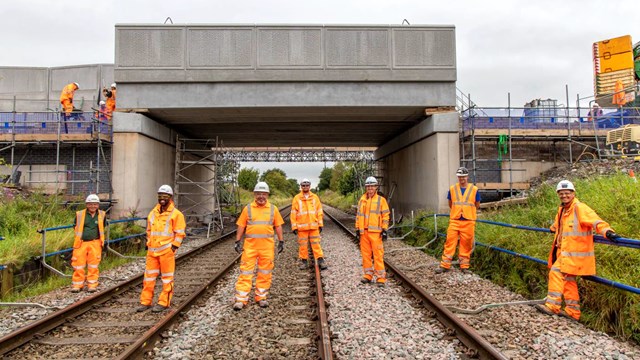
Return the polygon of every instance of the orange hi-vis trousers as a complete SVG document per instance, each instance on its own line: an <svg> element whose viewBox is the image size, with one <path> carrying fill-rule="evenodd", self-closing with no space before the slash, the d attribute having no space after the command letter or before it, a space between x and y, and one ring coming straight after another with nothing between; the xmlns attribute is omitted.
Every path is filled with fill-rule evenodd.
<svg viewBox="0 0 640 360"><path fill-rule="evenodd" d="M372 280L374 275L377 277L376 281L380 283L386 282L386 273L384 265L384 249L382 241L381 233L375 232L370 232L366 230L360 235L360 247L362 259L362 265L364 274L363 277L369 280Z"/></svg>
<svg viewBox="0 0 640 360"><path fill-rule="evenodd" d="M312 230L299 230L298 233L299 255L299 259L308 259L308 243L310 243L313 254L314 259L319 259L317 258L323 257L323 252L320 244L321 238L320 233L318 229Z"/></svg>
<svg viewBox="0 0 640 360"><path fill-rule="evenodd" d="M274 238L245 238L240 267L240 274L236 283L236 301L246 304L249 299L256 263L258 267L256 281L255 297L254 298L256 302L266 299L271 285L272 275L272 271L274 267Z"/></svg>
<svg viewBox="0 0 640 360"><path fill-rule="evenodd" d="M470 259L474 244L475 221L463 220L455 220L451 219L448 227L446 240L440 266L443 268L450 269L454 254L459 241L459 252L458 256L460 268L463 269L468 269L470 266Z"/></svg>
<svg viewBox="0 0 640 360"><path fill-rule="evenodd" d="M560 312L562 303L562 298L564 295L565 308L565 312L570 316L577 320L579 320L581 314L580 305L580 299L576 279L576 275L567 274L560 271L561 250L558 247L556 254L556 260L552 266L549 273L548 292L545 305L556 314Z"/></svg>
<svg viewBox="0 0 640 360"><path fill-rule="evenodd" d="M85 279L85 266L87 266L88 270L86 278L87 286L89 288L97 288L99 275L99 266L101 258L102 246L102 242L99 240L93 240L89 241L82 241L80 247L73 249L71 264L74 270L72 277L72 288L82 289L84 287Z"/></svg>
<svg viewBox="0 0 640 360"><path fill-rule="evenodd" d="M151 305L153 300L156 278L161 274L162 284L162 291L158 298L158 304L165 307L169 307L172 298L175 267L175 256L174 251L170 250L160 254L148 251L146 259L146 266L143 283L143 289L140 298L141 305Z"/></svg>

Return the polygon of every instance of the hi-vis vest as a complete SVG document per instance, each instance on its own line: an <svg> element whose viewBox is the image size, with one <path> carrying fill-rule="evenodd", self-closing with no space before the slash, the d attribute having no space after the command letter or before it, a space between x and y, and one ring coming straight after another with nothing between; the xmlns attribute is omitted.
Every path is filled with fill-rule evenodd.
<svg viewBox="0 0 640 360"><path fill-rule="evenodd" d="M82 236L84 228L85 217L87 212L86 208L85 210L77 211L76 214L76 224L74 230L74 241L73 248L79 248L82 243ZM99 238L103 246L105 238L104 223L105 216L105 211L98 210L98 222Z"/></svg>
<svg viewBox="0 0 640 360"><path fill-rule="evenodd" d="M158 203L152 210L148 216L147 221L147 243L148 251L156 253L161 253L172 246L180 247L185 236L186 223L184 216L175 206L171 201L166 210L160 214L160 206Z"/></svg>
<svg viewBox="0 0 640 360"><path fill-rule="evenodd" d="M254 201L246 206L247 214L247 223L244 236L246 240L253 239L261 239L273 242L274 240L274 223L276 207L267 201L264 207L253 207Z"/></svg>
<svg viewBox="0 0 640 360"><path fill-rule="evenodd" d="M304 194L301 192L294 197L292 204L290 217L292 230L314 230L323 227L323 211L321 202L317 195L309 192L309 197L305 198Z"/></svg>
<svg viewBox="0 0 640 360"><path fill-rule="evenodd" d="M610 225L602 220L590 207L582 203L575 197L567 209L560 206L554 222L550 229L556 233L551 251L548 260L548 266L550 269L556 259L556 251L558 246L560 249L560 254L561 258L559 270L563 273L575 275L594 275L596 272L593 233L593 229L604 235L607 230L611 230Z"/></svg>
<svg viewBox="0 0 640 360"><path fill-rule="evenodd" d="M377 194L375 194L372 198L368 199L365 193L359 200L356 218L356 229L362 231L366 230L369 232L378 233L388 229L390 213L386 199Z"/></svg>
<svg viewBox="0 0 640 360"><path fill-rule="evenodd" d="M477 210L475 204L478 188L474 185L470 183L467 184L464 195L461 193L461 189L458 182L450 187L450 193L452 205L450 211L450 219L460 219L461 216L468 220L477 220Z"/></svg>

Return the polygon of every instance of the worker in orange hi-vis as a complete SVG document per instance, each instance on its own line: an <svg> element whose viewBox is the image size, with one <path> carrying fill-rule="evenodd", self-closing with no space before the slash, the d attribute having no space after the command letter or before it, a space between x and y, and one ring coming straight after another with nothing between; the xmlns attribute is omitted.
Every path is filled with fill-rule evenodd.
<svg viewBox="0 0 640 360"><path fill-rule="evenodd" d="M298 237L299 251L298 256L300 260L299 268L302 270L308 268L309 246L310 243L313 257L322 271L327 269L321 246L321 234L323 226L323 211L322 204L318 196L310 191L311 182L307 179L303 179L300 184L301 192L293 198L290 219L293 233Z"/></svg>
<svg viewBox="0 0 640 360"><path fill-rule="evenodd" d="M387 231L389 227L390 210L386 199L377 193L378 186L378 182L375 177L371 176L365 180L365 194L363 194L358 203L355 226L356 228L356 238L359 240L362 259L363 275L361 282L365 284L374 282L375 275L375 282L381 287L385 286L386 278L386 273L384 263L384 248L383 243L388 237Z"/></svg>
<svg viewBox="0 0 640 360"><path fill-rule="evenodd" d="M72 287L71 292L75 293L79 292L83 289L86 279L88 292L97 292L99 273L99 267L102 251L105 241L106 213L99 209L99 197L95 194L91 194L85 199L86 209L76 212L74 223L74 240L71 264L74 270L72 277ZM85 265L89 269L85 278Z"/></svg>
<svg viewBox="0 0 640 360"><path fill-rule="evenodd" d="M116 83L112 83L109 89L104 88L103 91L104 94L106 99L106 108L107 118L110 119L112 118L112 114L116 107L116 96L117 90Z"/></svg>
<svg viewBox="0 0 640 360"><path fill-rule="evenodd" d="M277 251L279 255L284 249L284 242L282 228L284 221L278 209L267 200L270 192L268 184L259 181L254 188L254 201L244 207L241 214L236 223L237 225L236 240L234 248L238 253L242 253L240 267L240 272L236 284L235 301L232 309L238 311L248 304L255 268L257 263L257 276L255 284L255 293L254 300L262 308L268 307L267 295L271 286L272 272L274 265L275 251L274 232L278 239ZM244 245L241 241L244 235Z"/></svg>
<svg viewBox="0 0 640 360"><path fill-rule="evenodd" d="M622 106L626 104L626 94L625 94L623 82L621 80L617 80L616 82L615 89L615 93L613 94L612 103L613 104L620 106Z"/></svg>
<svg viewBox="0 0 640 360"><path fill-rule="evenodd" d="M450 187L448 195L448 199L450 210L450 217L444 249L440 265L435 271L438 274L444 273L450 270L456 248L459 242L459 251L458 256L460 268L463 273L469 273L470 259L474 246L474 237L477 214L477 210L480 205L480 195L476 186L468 182L469 171L464 167L459 167L456 172L458 182Z"/></svg>
<svg viewBox="0 0 640 360"><path fill-rule="evenodd" d="M62 90L60 97L60 102L62 106L63 111L66 117L70 116L74 109L73 100L75 91L79 89L79 85L76 81L65 86Z"/></svg>
<svg viewBox="0 0 640 360"><path fill-rule="evenodd" d="M162 185L158 190L158 203L151 211L147 219L146 268L144 273L143 288L140 298L141 305L136 311L141 312L150 308L153 300L156 279L160 274L162 281L162 291L158 298L157 305L153 307L152 312L160 312L169 308L174 290L175 253L181 245L186 234L186 224L184 215L176 208L172 199L174 190L168 185Z"/></svg>
<svg viewBox="0 0 640 360"><path fill-rule="evenodd" d="M550 228L551 232L555 234L553 243L548 260L549 274L548 291L545 304L534 306L540 311L549 315L557 314L578 321L581 315L579 294L576 279L577 275L596 275L593 230L599 233L615 243L621 237L587 205L581 202L576 198L574 184L567 180L562 180L557 184L556 191L561 203L553 224ZM564 297L565 309L561 311L562 297Z"/></svg>

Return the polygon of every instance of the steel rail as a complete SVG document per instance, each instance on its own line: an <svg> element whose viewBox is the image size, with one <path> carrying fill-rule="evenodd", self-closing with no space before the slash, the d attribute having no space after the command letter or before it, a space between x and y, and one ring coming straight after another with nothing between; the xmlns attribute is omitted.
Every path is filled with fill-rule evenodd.
<svg viewBox="0 0 640 360"><path fill-rule="evenodd" d="M453 332L453 334L457 338L469 349L468 356L483 359L494 359L507 360L508 358L486 340L474 329L465 323L437 300L416 283L405 275L398 267L385 259L385 264L386 268L391 270L392 276L395 277L398 284L407 288L414 294L419 297L418 302L433 314L436 319ZM324 212L327 215L345 232L350 235L355 242L355 234L350 231L348 227L343 224L339 221L331 214Z"/></svg>
<svg viewBox="0 0 640 360"><path fill-rule="evenodd" d="M317 309L317 316L318 346L319 358L325 360L333 360L333 351L331 343L331 334L328 322L327 312L324 297L324 293L321 275L321 271L316 260L315 262L314 273L315 277Z"/></svg>

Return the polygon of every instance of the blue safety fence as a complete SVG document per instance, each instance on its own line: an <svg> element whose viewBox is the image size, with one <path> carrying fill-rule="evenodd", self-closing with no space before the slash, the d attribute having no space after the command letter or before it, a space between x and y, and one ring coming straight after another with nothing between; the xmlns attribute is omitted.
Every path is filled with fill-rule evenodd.
<svg viewBox="0 0 640 360"><path fill-rule="evenodd" d="M0 134L57 134L59 125L61 134L94 134L99 133L105 136L112 136L112 127L109 121L104 121L95 118L94 112L75 112L68 116L55 112L0 112Z"/></svg>
<svg viewBox="0 0 640 360"><path fill-rule="evenodd" d="M640 294L640 288L635 287L597 276L582 276L582 278L591 281L612 287L631 292L636 294ZM640 248L640 240L625 238L620 238L617 242L613 242L599 235L594 235L594 241L602 244L635 248ZM492 250L504 253L538 263L547 266L547 261L495 246L476 241L476 245L485 247ZM522 230L552 233L549 229L510 224L486 220L476 220L476 222L484 223L492 225L507 227ZM449 217L449 214L435 214L428 216L445 217ZM438 233L441 236L446 237L446 234Z"/></svg>

